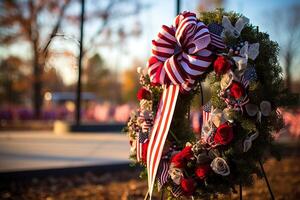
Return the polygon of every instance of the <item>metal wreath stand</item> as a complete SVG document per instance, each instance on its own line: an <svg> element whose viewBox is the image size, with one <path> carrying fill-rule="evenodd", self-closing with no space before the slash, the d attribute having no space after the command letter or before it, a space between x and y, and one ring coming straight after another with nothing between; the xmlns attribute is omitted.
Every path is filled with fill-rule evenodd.
<svg viewBox="0 0 300 200"><path fill-rule="evenodd" d="M275 200L274 194L273 193L269 182L266 174L261 160L258 160L259 166L260 164L261 171L263 175L265 181L267 185L268 190L271 198L271 200ZM201 100L201 105L203 106L204 99L203 94L202 84L200 83ZM239 187L239 199L241 200L243 199L242 190L242 185L240 182ZM147 192L144 198L144 200L148 200L149 198L149 192L147 189ZM164 191L163 189L160 196L160 200L163 200L164 198ZM192 196L192 200L194 199Z"/></svg>

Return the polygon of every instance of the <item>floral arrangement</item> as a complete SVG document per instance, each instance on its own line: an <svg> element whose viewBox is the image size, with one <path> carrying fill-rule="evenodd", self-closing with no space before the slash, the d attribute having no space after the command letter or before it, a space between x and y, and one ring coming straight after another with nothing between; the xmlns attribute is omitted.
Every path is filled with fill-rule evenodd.
<svg viewBox="0 0 300 200"><path fill-rule="evenodd" d="M258 163L264 161L267 156L275 152L273 144L273 133L281 129L283 125L282 118L277 109L283 103L285 96L280 67L277 60L278 50L278 44L270 40L268 34L260 32L258 27L251 25L246 17L239 14L218 9L212 12L201 13L200 18L195 18L195 14L186 11L177 16L172 26L164 26L153 44L152 56L149 60L147 69L139 68L141 88L137 95L140 105L139 109L133 113L124 131L129 135L131 147L130 156L136 163L140 164L146 168L141 174L142 177L148 177L149 191L151 199L153 187L166 192L169 199L190 196L199 198L208 196L212 194L222 194L235 191L236 185L252 185L254 175L262 176ZM201 94L201 84L204 80L209 83L211 98L203 107L203 121L200 135L193 133L190 127L189 115L190 107L196 96ZM174 85L179 87L178 97L168 103L168 99L177 95L176 89L170 88ZM161 152L154 148L163 143ZM166 111L172 116L169 123L169 115L164 118ZM153 152L159 160L158 164L153 158ZM181 67L176 75L174 66ZM160 134L163 135L166 129L166 136L160 140ZM168 110L168 104L172 107L174 100L176 105ZM160 126L164 127L160 133ZM200 62L202 66L196 65Z"/></svg>

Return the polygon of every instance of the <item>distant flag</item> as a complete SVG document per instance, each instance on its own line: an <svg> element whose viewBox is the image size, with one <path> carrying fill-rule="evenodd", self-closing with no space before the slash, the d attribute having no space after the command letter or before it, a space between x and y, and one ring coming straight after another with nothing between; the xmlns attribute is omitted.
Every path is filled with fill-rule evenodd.
<svg viewBox="0 0 300 200"><path fill-rule="evenodd" d="M202 115L200 111L196 111L192 113L191 118L191 125L193 129L194 132L197 133L201 133L202 116Z"/></svg>

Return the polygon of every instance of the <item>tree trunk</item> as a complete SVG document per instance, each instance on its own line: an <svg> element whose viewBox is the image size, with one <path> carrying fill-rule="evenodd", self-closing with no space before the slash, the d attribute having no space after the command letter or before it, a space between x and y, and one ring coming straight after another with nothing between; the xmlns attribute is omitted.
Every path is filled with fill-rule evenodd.
<svg viewBox="0 0 300 200"><path fill-rule="evenodd" d="M43 100L42 97L42 72L43 72L40 61L38 47L37 42L33 42L33 49L34 53L33 58L33 102L34 118L36 119L40 119L41 117Z"/></svg>
<svg viewBox="0 0 300 200"><path fill-rule="evenodd" d="M291 89L291 63L292 55L290 51L288 50L285 57L285 64L286 64L285 68L286 78L286 86L289 92Z"/></svg>

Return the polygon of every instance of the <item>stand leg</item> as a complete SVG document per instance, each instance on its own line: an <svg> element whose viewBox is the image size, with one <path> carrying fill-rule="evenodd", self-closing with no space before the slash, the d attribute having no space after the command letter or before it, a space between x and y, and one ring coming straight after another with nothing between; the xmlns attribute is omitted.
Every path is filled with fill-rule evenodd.
<svg viewBox="0 0 300 200"><path fill-rule="evenodd" d="M242 184L240 182L239 187L239 194L240 200L242 200Z"/></svg>
<svg viewBox="0 0 300 200"><path fill-rule="evenodd" d="M259 161L260 167L264 177L266 183L270 194L272 200L275 200L274 196L272 191L268 180L264 169L263 166L262 162L261 161L260 159Z"/></svg>
<svg viewBox="0 0 300 200"><path fill-rule="evenodd" d="M159 199L164 200L164 189L162 189L161 194L161 198Z"/></svg>

